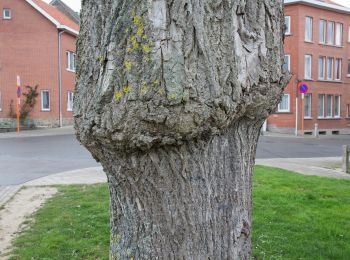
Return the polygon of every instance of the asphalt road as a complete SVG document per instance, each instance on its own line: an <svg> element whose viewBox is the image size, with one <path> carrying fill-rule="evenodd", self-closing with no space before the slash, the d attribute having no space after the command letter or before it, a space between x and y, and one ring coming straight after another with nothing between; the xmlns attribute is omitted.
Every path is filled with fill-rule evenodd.
<svg viewBox="0 0 350 260"><path fill-rule="evenodd" d="M35 137L7 138L0 138L0 185L16 185L41 177L65 171L98 166L87 150L83 146L82 147L71 133L66 135L43 136ZM350 144L350 136L324 137L318 139L310 138L303 138L267 136L262 136L259 142L257 154L257 158L300 158L323 157L332 157L341 156L342 151L341 146L344 144Z"/></svg>

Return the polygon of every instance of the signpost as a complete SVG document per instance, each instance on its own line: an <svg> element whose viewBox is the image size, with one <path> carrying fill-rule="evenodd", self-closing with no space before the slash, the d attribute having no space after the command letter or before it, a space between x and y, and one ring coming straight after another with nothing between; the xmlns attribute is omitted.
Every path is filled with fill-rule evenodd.
<svg viewBox="0 0 350 260"><path fill-rule="evenodd" d="M301 93L302 97L302 102L301 106L302 108L302 112L301 129L303 135L304 129L304 115L305 111L304 106L304 97L307 92L308 92L309 88L308 84L304 82L301 82L299 85L299 92Z"/></svg>
<svg viewBox="0 0 350 260"><path fill-rule="evenodd" d="M17 76L17 107L16 105L17 109L16 108L17 112L17 133L21 132L20 131L20 103L21 91L21 87L20 76Z"/></svg>

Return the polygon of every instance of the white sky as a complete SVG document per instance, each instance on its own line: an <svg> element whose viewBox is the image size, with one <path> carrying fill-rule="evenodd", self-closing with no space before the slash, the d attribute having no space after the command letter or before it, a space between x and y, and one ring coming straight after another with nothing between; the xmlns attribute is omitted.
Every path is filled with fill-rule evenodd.
<svg viewBox="0 0 350 260"><path fill-rule="evenodd" d="M342 5L350 8L350 0L333 0L333 1Z"/></svg>
<svg viewBox="0 0 350 260"><path fill-rule="evenodd" d="M81 6L81 0L61 0L75 11L78 11L79 13ZM49 3L52 1L50 0L44 0L45 2Z"/></svg>
<svg viewBox="0 0 350 260"><path fill-rule="evenodd" d="M61 0L64 2L74 10L79 12L81 8L81 0ZM333 1L342 5L350 8L350 0L333 0ZM52 0L44 0L44 1L49 3Z"/></svg>

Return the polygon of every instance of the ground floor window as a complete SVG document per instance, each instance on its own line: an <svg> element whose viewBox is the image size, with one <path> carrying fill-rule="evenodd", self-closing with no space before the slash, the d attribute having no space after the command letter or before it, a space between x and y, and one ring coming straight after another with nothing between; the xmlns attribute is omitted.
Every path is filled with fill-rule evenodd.
<svg viewBox="0 0 350 260"><path fill-rule="evenodd" d="M44 90L42 91L41 92L41 110L44 111L50 111L50 92L48 90Z"/></svg>
<svg viewBox="0 0 350 260"><path fill-rule="evenodd" d="M2 94L0 90L0 111L2 111Z"/></svg>
<svg viewBox="0 0 350 260"><path fill-rule="evenodd" d="M318 116L319 118L323 118L324 116L324 102L325 96L324 94L320 94L319 96L318 94Z"/></svg>
<svg viewBox="0 0 350 260"><path fill-rule="evenodd" d="M330 118L333 117L333 95L327 95L327 100L326 109L327 113L326 111L326 116Z"/></svg>
<svg viewBox="0 0 350 260"><path fill-rule="evenodd" d="M67 111L73 111L73 101L74 93L72 91L68 91L67 102Z"/></svg>
<svg viewBox="0 0 350 260"><path fill-rule="evenodd" d="M290 112L290 95L288 94L283 94L282 99L279 105L278 106L278 112Z"/></svg>
<svg viewBox="0 0 350 260"><path fill-rule="evenodd" d="M340 112L341 102L340 95L336 95L335 98L334 114L334 117L339 118L340 116Z"/></svg>
<svg viewBox="0 0 350 260"><path fill-rule="evenodd" d="M311 118L312 114L311 106L312 104L312 94L308 93L309 94L305 94L304 101L304 118Z"/></svg>

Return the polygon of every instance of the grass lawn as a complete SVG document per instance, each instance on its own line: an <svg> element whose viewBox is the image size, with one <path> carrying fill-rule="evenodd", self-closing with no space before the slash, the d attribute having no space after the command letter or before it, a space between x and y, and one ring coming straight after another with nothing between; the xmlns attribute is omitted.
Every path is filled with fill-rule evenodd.
<svg viewBox="0 0 350 260"><path fill-rule="evenodd" d="M350 181L331 179L294 174L287 171L267 167L257 166L255 170L254 185L253 240L254 258L259 259L350 259ZM34 216L35 221L30 224L31 228L24 232L16 239L13 259L108 259L109 236L108 191L106 185L97 185L93 186L75 186L59 187L60 194L50 200Z"/></svg>

